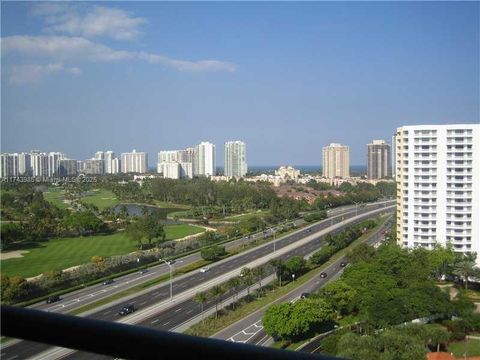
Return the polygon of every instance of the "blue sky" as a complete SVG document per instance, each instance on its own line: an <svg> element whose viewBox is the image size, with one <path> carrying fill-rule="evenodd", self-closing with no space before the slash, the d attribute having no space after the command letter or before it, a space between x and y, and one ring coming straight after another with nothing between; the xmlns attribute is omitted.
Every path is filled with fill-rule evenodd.
<svg viewBox="0 0 480 360"><path fill-rule="evenodd" d="M419 124L478 123L480 118L479 2L226 2L108 2L68 3L2 2L2 66L1 131L2 151L13 152L34 149L65 152L72 158L90 158L96 150L112 150L118 153L135 149L148 152L150 165L154 165L158 150L184 148L208 139L217 145L218 166L223 164L223 142L230 140L244 140L247 144L248 163L252 165L321 164L321 148L333 141L351 146L350 163L357 165L366 164L366 144L373 139L389 139L397 126Z"/></svg>

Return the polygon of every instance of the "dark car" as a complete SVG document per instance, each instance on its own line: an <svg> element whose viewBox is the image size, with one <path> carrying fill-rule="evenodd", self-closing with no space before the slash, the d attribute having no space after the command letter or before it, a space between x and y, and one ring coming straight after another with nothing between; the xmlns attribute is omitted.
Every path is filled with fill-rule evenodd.
<svg viewBox="0 0 480 360"><path fill-rule="evenodd" d="M142 269L142 271L141 269L139 273L141 274L144 274L148 272L148 269Z"/></svg>
<svg viewBox="0 0 480 360"><path fill-rule="evenodd" d="M311 231L311 229L307 229L306 228L305 233L310 233Z"/></svg>
<svg viewBox="0 0 480 360"><path fill-rule="evenodd" d="M47 298L46 303L48 303L48 304L56 302L61 300L59 296L57 295L53 295L55 296L51 296Z"/></svg>
<svg viewBox="0 0 480 360"><path fill-rule="evenodd" d="M345 262L341 262L340 265L340 267L345 267L346 265L346 263Z"/></svg>
<svg viewBox="0 0 480 360"><path fill-rule="evenodd" d="M327 277L327 273L326 272L322 272L320 275L321 278L326 278Z"/></svg>
<svg viewBox="0 0 480 360"><path fill-rule="evenodd" d="M112 279L108 279L104 281L103 284L104 285L108 285L113 283L115 281Z"/></svg>
<svg viewBox="0 0 480 360"><path fill-rule="evenodd" d="M133 304L131 304L123 306L121 310L119 311L119 315L120 315L124 316L134 312L135 310L135 308Z"/></svg>
<svg viewBox="0 0 480 360"><path fill-rule="evenodd" d="M302 293L300 297L301 299L305 299L309 297L311 295L307 292L303 292L305 293Z"/></svg>

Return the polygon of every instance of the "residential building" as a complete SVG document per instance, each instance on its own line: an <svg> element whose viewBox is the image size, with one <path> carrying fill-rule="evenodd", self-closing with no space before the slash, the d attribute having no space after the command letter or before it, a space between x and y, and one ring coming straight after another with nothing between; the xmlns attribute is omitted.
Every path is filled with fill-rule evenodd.
<svg viewBox="0 0 480 360"><path fill-rule="evenodd" d="M86 174L93 175L103 175L104 173L104 160L102 159L98 159L94 158L92 159L88 159L83 161L83 167L82 172Z"/></svg>
<svg viewBox="0 0 480 360"><path fill-rule="evenodd" d="M195 148L186 148L188 149L178 151L177 156L177 161L181 163L193 163L194 161Z"/></svg>
<svg viewBox="0 0 480 360"><path fill-rule="evenodd" d="M157 164L161 163L162 162L174 162L179 161L178 159L178 155L180 151L181 150L168 150L166 151L160 151L158 154L158 159Z"/></svg>
<svg viewBox="0 0 480 360"><path fill-rule="evenodd" d="M391 164L390 149L390 145L383 140L373 140L372 143L367 145L367 179L381 179L391 177Z"/></svg>
<svg viewBox="0 0 480 360"><path fill-rule="evenodd" d="M196 146L194 155L193 172L195 176L212 176L216 175L216 154L215 145L209 142L202 142Z"/></svg>
<svg viewBox="0 0 480 360"><path fill-rule="evenodd" d="M104 166L104 170L105 174L113 174L113 161L115 158L115 153L112 151L107 151L103 153Z"/></svg>
<svg viewBox="0 0 480 360"><path fill-rule="evenodd" d="M15 154L3 153L1 154L0 155L0 178L9 177L17 177L19 174L19 158L18 154Z"/></svg>
<svg viewBox="0 0 480 360"><path fill-rule="evenodd" d="M111 174L117 174L121 172L121 160L118 158L113 158L111 162Z"/></svg>
<svg viewBox="0 0 480 360"><path fill-rule="evenodd" d="M69 159L60 159L59 162L59 176L73 176L78 174L77 165L78 164L77 160Z"/></svg>
<svg viewBox="0 0 480 360"><path fill-rule="evenodd" d="M193 177L193 162L179 162L180 168L180 177L183 178L192 179Z"/></svg>
<svg viewBox="0 0 480 360"><path fill-rule="evenodd" d="M59 173L59 161L65 157L63 153L57 152L50 152L48 155L48 166L47 175L50 177L57 176Z"/></svg>
<svg viewBox="0 0 480 360"><path fill-rule="evenodd" d="M97 151L94 156L94 159L99 160L104 160L104 154L106 154L102 151Z"/></svg>
<svg viewBox="0 0 480 360"><path fill-rule="evenodd" d="M48 155L37 150L34 150L30 153L31 159L32 174L34 177L47 176L48 176L48 171L49 159Z"/></svg>
<svg viewBox="0 0 480 360"><path fill-rule="evenodd" d="M293 180L297 179L300 175L300 171L296 169L291 166L282 166L277 170L275 170L275 175L279 176L283 179L288 180Z"/></svg>
<svg viewBox="0 0 480 360"><path fill-rule="evenodd" d="M178 179L181 177L181 170L180 165L177 161L173 161L167 162L168 161L164 161L159 163L157 168L157 172L163 174L163 178Z"/></svg>
<svg viewBox="0 0 480 360"><path fill-rule="evenodd" d="M246 144L241 141L230 141L225 143L225 158L224 175L228 177L241 177L245 176L247 172L246 151Z"/></svg>
<svg viewBox="0 0 480 360"><path fill-rule="evenodd" d="M148 163L147 153L143 152L138 152L134 149L131 153L121 153L121 173L147 173Z"/></svg>
<svg viewBox="0 0 480 360"><path fill-rule="evenodd" d="M349 178L349 147L347 146L336 143L331 143L329 146L323 147L323 176L327 178Z"/></svg>
<svg viewBox="0 0 480 360"><path fill-rule="evenodd" d="M19 175L31 175L32 171L31 162L31 155L28 153L23 152L18 155L19 171Z"/></svg>
<svg viewBox="0 0 480 360"><path fill-rule="evenodd" d="M444 245L452 244L454 250L461 253L480 252L480 124L455 124L451 125L431 125L405 126L397 129L395 141L396 145L397 217L397 242L404 247L423 247L431 250L436 244ZM480 258L477 257L477 264L480 264Z"/></svg>

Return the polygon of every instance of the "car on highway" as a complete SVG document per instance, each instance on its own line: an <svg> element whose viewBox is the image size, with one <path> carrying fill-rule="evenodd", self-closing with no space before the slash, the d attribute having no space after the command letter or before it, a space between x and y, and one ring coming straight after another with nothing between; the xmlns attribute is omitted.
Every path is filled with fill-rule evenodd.
<svg viewBox="0 0 480 360"><path fill-rule="evenodd" d="M303 292L305 293L302 293L300 297L301 299L305 299L309 297L310 295L311 294L307 292Z"/></svg>
<svg viewBox="0 0 480 360"><path fill-rule="evenodd" d="M326 272L322 272L320 275L321 278L326 278L327 277L327 273Z"/></svg>
<svg viewBox="0 0 480 360"><path fill-rule="evenodd" d="M341 262L340 265L340 267L345 267L346 265L346 263L345 262Z"/></svg>
<svg viewBox="0 0 480 360"><path fill-rule="evenodd" d="M201 274L202 273L205 273L209 271L211 269L207 266L203 267L200 269Z"/></svg>
<svg viewBox="0 0 480 360"><path fill-rule="evenodd" d="M139 271L140 274L144 274L148 272L148 269L143 269Z"/></svg>
<svg viewBox="0 0 480 360"><path fill-rule="evenodd" d="M311 229L307 229L306 228L305 233L310 233L311 231Z"/></svg>
<svg viewBox="0 0 480 360"><path fill-rule="evenodd" d="M133 304L127 304L129 305L124 305L121 309L118 314L122 316L124 316L134 312L135 310L135 308Z"/></svg>
<svg viewBox="0 0 480 360"><path fill-rule="evenodd" d="M113 283L115 281L112 279L108 279L104 281L103 284L104 285L108 285Z"/></svg>
<svg viewBox="0 0 480 360"><path fill-rule="evenodd" d="M58 295L54 295L49 297L48 297L46 301L47 304L48 302L48 304L60 301L61 299Z"/></svg>

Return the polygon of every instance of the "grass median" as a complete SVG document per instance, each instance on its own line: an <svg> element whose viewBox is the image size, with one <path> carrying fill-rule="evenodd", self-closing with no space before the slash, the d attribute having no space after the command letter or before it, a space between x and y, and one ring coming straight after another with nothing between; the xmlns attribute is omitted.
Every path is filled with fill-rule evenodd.
<svg viewBox="0 0 480 360"><path fill-rule="evenodd" d="M388 217L384 215L380 220L378 225L357 239L347 247L334 254L326 263L308 272L301 276L293 282L290 282L280 288L273 289L270 284L270 291L251 301L246 301L244 298L238 301L234 310L226 308L221 310L217 319L213 316L206 318L201 322L194 325L185 331L186 334L207 337L211 336L218 332L242 319L256 311L266 307L279 300L286 295L319 275L319 273L342 257L348 252L375 234L384 224Z"/></svg>

